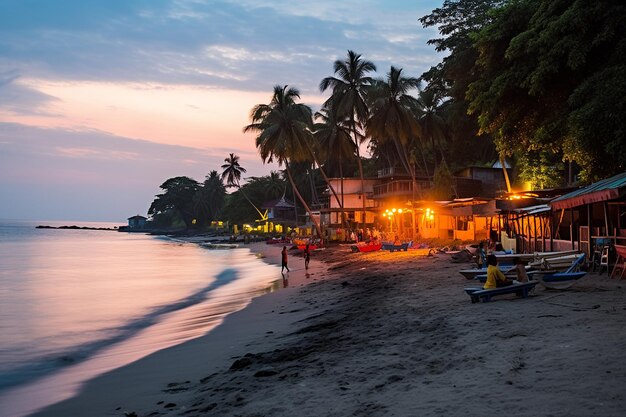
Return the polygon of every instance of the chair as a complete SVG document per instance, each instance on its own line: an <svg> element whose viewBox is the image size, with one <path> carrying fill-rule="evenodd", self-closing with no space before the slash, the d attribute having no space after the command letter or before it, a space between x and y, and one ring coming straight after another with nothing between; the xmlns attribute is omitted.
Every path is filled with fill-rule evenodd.
<svg viewBox="0 0 626 417"><path fill-rule="evenodd" d="M609 273L609 259L610 243L610 239L602 238L596 238L595 243L594 251L592 257L592 271L595 272L597 266L599 269L599 273L602 273L602 268L606 268L607 274Z"/></svg>

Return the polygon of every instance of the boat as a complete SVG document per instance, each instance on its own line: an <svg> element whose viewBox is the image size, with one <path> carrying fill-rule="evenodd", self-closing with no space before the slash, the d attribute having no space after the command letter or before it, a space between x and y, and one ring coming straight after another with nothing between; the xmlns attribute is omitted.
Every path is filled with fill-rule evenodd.
<svg viewBox="0 0 626 417"><path fill-rule="evenodd" d="M231 249L238 248L238 244L228 243L218 243L204 242L199 245L208 249Z"/></svg>
<svg viewBox="0 0 626 417"><path fill-rule="evenodd" d="M395 244L386 242L388 243L383 243L381 249L384 250L389 250L390 252L399 251L408 251L409 245L410 247L410 242L400 244L400 245Z"/></svg>
<svg viewBox="0 0 626 417"><path fill-rule="evenodd" d="M298 244L296 245L299 250L304 251L306 248L307 244ZM318 247L318 245L316 244L308 244L309 248L309 250L316 250Z"/></svg>
<svg viewBox="0 0 626 417"><path fill-rule="evenodd" d="M353 252L370 252L377 251L381 249L383 245L382 243L373 242L365 243L367 242L363 242L355 245L351 245L351 248Z"/></svg>
<svg viewBox="0 0 626 417"><path fill-rule="evenodd" d="M469 280L476 279L477 276L482 275L487 275L487 267L482 268L465 269L459 271L465 278ZM501 268L501 270L505 276L516 276L515 266L508 266Z"/></svg>
<svg viewBox="0 0 626 417"><path fill-rule="evenodd" d="M570 287L575 284L578 280L586 275L586 272L580 271L580 267L583 265L585 258L585 254L579 254L571 264L569 268L562 272L551 270L553 271L534 271L532 274L533 279L537 279L545 288L554 289L565 289Z"/></svg>

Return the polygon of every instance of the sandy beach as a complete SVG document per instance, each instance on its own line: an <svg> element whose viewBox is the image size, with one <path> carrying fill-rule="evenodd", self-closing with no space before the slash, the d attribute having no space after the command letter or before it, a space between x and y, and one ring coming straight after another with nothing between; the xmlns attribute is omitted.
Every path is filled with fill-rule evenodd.
<svg viewBox="0 0 626 417"><path fill-rule="evenodd" d="M550 291L537 286L531 297L522 300L508 294L488 303L472 304L462 287L475 285L457 272L470 264L451 263L449 255L426 256L427 251L352 253L347 245L313 252L311 269L305 272L302 258L291 252L289 274L282 290L254 299L248 307L228 317L222 325L205 336L162 351L89 382L78 396L48 408L36 416L258 416L622 416L626 407L626 362L623 358L626 341L626 282L608 279L607 274L589 274L568 290ZM278 263L280 248L256 243L250 250L263 252L267 262Z"/></svg>

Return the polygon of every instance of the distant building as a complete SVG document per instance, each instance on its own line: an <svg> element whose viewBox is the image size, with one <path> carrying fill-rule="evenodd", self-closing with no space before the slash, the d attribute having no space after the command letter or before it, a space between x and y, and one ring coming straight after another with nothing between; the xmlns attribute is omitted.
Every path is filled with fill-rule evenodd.
<svg viewBox="0 0 626 417"><path fill-rule="evenodd" d="M480 181L480 189L474 188L470 190L461 189L460 184L458 191L459 197L472 197L476 196L487 197L495 197L501 195L507 191L506 182L503 173L502 165L498 161L490 167L471 166L458 171L454 174L457 179L474 180ZM507 162L506 167L509 177L512 178L512 171Z"/></svg>
<svg viewBox="0 0 626 417"><path fill-rule="evenodd" d="M267 210L267 219L275 221L286 221L295 222L295 212L294 210L295 206L293 202L285 198L284 194L280 199L264 202L261 207L261 209Z"/></svg>
<svg viewBox="0 0 626 417"><path fill-rule="evenodd" d="M146 225L147 218L143 216L137 215L136 215L129 218L128 219L128 225L129 229L143 229L147 226Z"/></svg>

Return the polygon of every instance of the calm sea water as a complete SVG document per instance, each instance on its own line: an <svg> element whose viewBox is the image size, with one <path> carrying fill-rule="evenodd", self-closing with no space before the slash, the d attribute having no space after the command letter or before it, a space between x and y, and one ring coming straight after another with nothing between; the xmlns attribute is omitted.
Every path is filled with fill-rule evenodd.
<svg viewBox="0 0 626 417"><path fill-rule="evenodd" d="M35 229L37 224L112 227L118 224L96 223L0 221L0 416L21 416L73 395L81 384L97 375L131 362L156 351L205 334L220 323L225 316L246 306L253 297L277 288L278 267L265 264L247 249L212 250L166 238L110 231Z"/></svg>

